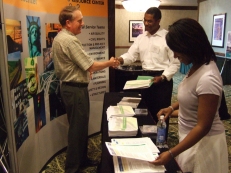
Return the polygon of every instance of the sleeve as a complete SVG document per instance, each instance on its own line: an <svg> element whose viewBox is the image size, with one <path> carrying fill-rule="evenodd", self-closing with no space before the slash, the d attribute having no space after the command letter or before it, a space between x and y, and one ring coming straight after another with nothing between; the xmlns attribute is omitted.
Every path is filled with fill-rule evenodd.
<svg viewBox="0 0 231 173"><path fill-rule="evenodd" d="M207 94L212 94L216 95L221 96L222 92L222 82L219 76L218 75L210 74L206 74L202 76L198 82L197 86L196 91L198 95Z"/></svg>
<svg viewBox="0 0 231 173"><path fill-rule="evenodd" d="M139 39L140 39L142 34L140 35L139 35L131 46L128 50L128 52L120 56L121 57L123 58L124 62L123 66L124 65L128 65L136 61L139 57L140 56L139 51Z"/></svg>
<svg viewBox="0 0 231 173"><path fill-rule="evenodd" d="M167 49L167 53L169 60L169 66L164 70L163 75L166 76L167 80L170 81L175 73L179 70L180 66L180 60L179 62L178 58L174 58L174 54L172 50L168 47L165 49Z"/></svg>

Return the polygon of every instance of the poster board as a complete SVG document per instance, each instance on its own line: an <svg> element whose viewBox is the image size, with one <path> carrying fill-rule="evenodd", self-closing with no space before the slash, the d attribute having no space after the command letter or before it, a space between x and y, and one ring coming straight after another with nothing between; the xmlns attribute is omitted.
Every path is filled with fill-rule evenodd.
<svg viewBox="0 0 231 173"><path fill-rule="evenodd" d="M86 52L96 61L103 61L108 59L108 4L108 0L91 1L73 2L62 0L57 3L55 0L45 1L32 0L28 1L24 0L20 1L14 0L3 0L4 19L9 21L5 25L6 34L11 42L7 41L7 48L13 48L10 50L5 50L8 54L6 58L10 66L9 73L11 84L9 89L11 94L10 98L12 106L12 120L6 123L12 127L13 131L13 135L8 137L13 141L11 152L15 149L15 153L9 153L16 156L16 161L11 161L11 166L12 172L39 172L46 162L56 153L67 146L67 140L68 124L66 115L58 101L60 97L56 93L59 82L54 75L54 70L49 67L52 62L50 55L50 50L52 39L48 40L51 35L53 38L60 28L58 24L58 15L60 11L64 6L71 5L79 6L84 16L85 27L82 29L82 33L78 36ZM94 114L94 120L89 120L92 125L95 119L101 120L102 111L99 107L103 105L103 94L109 90L109 76L108 69L97 72L93 75L94 79L90 82L88 90L89 90L91 105L98 105L97 109L91 110L90 118ZM37 82L36 92L26 94L28 85L33 86L28 82L30 78L26 71L25 62L29 63L33 68L34 76L32 82ZM30 45L31 41L29 37L32 23L36 26L39 37L36 51L32 52ZM88 129L92 133L100 131L100 120L97 128L93 126L94 130Z"/></svg>

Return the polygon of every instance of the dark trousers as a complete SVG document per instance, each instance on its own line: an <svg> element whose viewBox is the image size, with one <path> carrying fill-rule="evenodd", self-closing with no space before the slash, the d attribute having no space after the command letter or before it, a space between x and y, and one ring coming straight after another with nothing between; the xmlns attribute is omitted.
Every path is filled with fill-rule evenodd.
<svg viewBox="0 0 231 173"><path fill-rule="evenodd" d="M142 94L142 98L147 106L148 109L152 115L153 119L157 122L156 123L158 122L157 113L158 113L160 109L165 108L171 105L171 101L173 86L173 80L171 79L170 81L166 81L156 84L153 83L151 87L146 89L142 89L141 94ZM166 133L166 142L167 140L169 124L169 117L166 121L167 126ZM147 75L158 76L162 74L162 72L157 72L159 73L145 74L144 72L144 75Z"/></svg>
<svg viewBox="0 0 231 173"><path fill-rule="evenodd" d="M65 169L65 173L74 173L78 171L80 167L85 161L87 157L88 134L89 112L89 101L88 88L86 87L82 87L70 86L63 84L62 83L61 90L61 96L66 108L67 116L69 124L68 137L68 142L66 158Z"/></svg>

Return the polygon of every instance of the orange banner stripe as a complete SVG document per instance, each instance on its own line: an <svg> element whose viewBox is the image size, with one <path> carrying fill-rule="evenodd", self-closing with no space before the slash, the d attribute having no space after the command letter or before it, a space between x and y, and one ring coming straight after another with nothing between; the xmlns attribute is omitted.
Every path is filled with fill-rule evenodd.
<svg viewBox="0 0 231 173"><path fill-rule="evenodd" d="M59 14L60 10L64 7L70 5L76 6L78 5L83 13L84 16L90 16L107 17L108 15L108 0L58 0L58 3L57 0L9 0L4 0L2 1L6 4L12 5L19 8L26 9L32 11L46 12L54 14Z"/></svg>

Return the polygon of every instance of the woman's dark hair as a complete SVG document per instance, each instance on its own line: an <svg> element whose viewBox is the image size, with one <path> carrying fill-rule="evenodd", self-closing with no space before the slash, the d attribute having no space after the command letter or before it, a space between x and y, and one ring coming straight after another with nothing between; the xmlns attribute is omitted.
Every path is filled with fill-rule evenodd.
<svg viewBox="0 0 231 173"><path fill-rule="evenodd" d="M67 6L65 7L61 10L61 11L59 15L59 21L62 26L65 26L66 24L66 20L68 20L72 21L74 16L73 17L73 12L77 10L79 10L79 6Z"/></svg>
<svg viewBox="0 0 231 173"><path fill-rule="evenodd" d="M153 16L155 20L160 20L162 16L161 13L161 12L158 8L154 7L149 8L145 13L148 14L154 15Z"/></svg>
<svg viewBox="0 0 231 173"><path fill-rule="evenodd" d="M175 52L184 54L191 58L192 62L196 64L206 63L207 64L212 60L216 61L216 57L205 32L203 28L196 20L188 18L184 18L179 20L175 22L169 27L169 31L167 35L166 36L166 41L171 50Z"/></svg>

